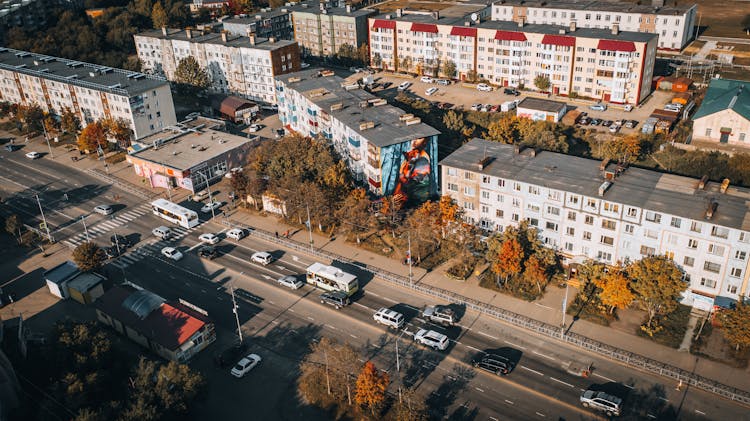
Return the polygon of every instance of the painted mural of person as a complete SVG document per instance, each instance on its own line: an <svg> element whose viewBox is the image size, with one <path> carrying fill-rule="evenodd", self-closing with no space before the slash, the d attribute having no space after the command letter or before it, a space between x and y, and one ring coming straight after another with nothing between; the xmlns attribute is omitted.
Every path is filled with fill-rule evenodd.
<svg viewBox="0 0 750 421"><path fill-rule="evenodd" d="M413 139L410 151L404 152L404 158L399 169L398 182L394 191L393 196L398 199L400 203L412 202L413 203L422 203L430 198L431 164L431 159L426 150L428 143L427 138Z"/></svg>

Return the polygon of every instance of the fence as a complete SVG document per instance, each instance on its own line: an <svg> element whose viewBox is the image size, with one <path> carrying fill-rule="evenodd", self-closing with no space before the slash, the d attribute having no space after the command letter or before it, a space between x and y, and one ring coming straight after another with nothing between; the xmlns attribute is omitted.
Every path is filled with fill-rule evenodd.
<svg viewBox="0 0 750 421"><path fill-rule="evenodd" d="M740 403L750 405L750 393L712 380L671 365L665 364L637 354L611 346L575 333L567 333L561 336L561 327L542 322L489 304L472 299L438 287L411 283L408 278L382 269L365 264L319 249L312 249L294 240L286 238L278 238L273 234L260 229L240 224L234 224L226 218L221 222L231 228L239 226L249 231L250 235L281 244L289 248L310 254L317 257L349 263L361 268L384 280L408 289L452 303L461 304L472 310L494 317L505 322L553 339L562 341L619 362L634 368L680 381L686 384Z"/></svg>
<svg viewBox="0 0 750 421"><path fill-rule="evenodd" d="M119 188L144 199L149 200L158 195L158 193L153 193L143 189L137 187L127 182L123 182L116 177L105 174L100 171L102 170L94 169L89 169L85 171L90 174L111 184L115 185Z"/></svg>

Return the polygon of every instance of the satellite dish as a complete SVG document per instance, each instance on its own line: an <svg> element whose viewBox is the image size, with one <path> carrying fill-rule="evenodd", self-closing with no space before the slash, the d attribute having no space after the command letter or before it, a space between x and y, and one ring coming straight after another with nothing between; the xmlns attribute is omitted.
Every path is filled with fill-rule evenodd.
<svg viewBox="0 0 750 421"><path fill-rule="evenodd" d="M473 22L477 22L479 18L478 14L476 13L472 13L470 17Z"/></svg>

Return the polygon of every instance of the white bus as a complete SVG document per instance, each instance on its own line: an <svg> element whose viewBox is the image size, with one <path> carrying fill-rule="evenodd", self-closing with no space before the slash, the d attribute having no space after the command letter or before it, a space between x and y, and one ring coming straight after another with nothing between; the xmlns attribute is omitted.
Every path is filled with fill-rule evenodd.
<svg viewBox="0 0 750 421"><path fill-rule="evenodd" d="M306 278L308 283L328 291L340 291L344 292L349 296L353 295L359 288L357 277L355 275L344 272L339 268L318 263L314 263L306 269Z"/></svg>
<svg viewBox="0 0 750 421"><path fill-rule="evenodd" d="M162 218L186 228L191 228L199 224L198 214L196 212L178 205L165 199L157 199L151 203L153 213Z"/></svg>

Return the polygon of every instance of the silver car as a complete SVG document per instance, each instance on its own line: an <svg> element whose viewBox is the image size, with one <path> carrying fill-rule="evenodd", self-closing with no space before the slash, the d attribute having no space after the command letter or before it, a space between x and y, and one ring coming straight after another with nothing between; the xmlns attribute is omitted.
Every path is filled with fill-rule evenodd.
<svg viewBox="0 0 750 421"><path fill-rule="evenodd" d="M622 399L618 397L608 394L602 391L595 391L590 389L587 390L581 395L580 400L583 406L587 408L591 408L605 412L607 416L619 416L621 409Z"/></svg>
<svg viewBox="0 0 750 421"><path fill-rule="evenodd" d="M295 290L300 288L305 284L296 277L292 275L284 275L276 281L281 285Z"/></svg>

